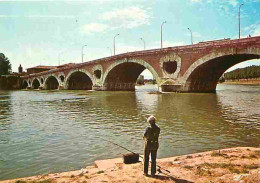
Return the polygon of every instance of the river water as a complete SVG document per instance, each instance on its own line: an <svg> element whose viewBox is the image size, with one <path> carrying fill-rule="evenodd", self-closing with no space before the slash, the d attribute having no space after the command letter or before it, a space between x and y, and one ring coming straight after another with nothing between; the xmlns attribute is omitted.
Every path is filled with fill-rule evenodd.
<svg viewBox="0 0 260 183"><path fill-rule="evenodd" d="M158 153L159 158L198 152L221 148L240 146L259 146L260 114L260 86L226 85L218 85L216 94L169 93L159 94L151 94L150 91L156 91L156 86L138 86L136 92L64 91L0 91L0 180L41 174L79 169L93 164L95 160L119 157L126 151L103 140L105 138L141 154L143 150L143 143L142 136L147 123L145 119L145 114L154 114L161 129L160 146Z"/></svg>

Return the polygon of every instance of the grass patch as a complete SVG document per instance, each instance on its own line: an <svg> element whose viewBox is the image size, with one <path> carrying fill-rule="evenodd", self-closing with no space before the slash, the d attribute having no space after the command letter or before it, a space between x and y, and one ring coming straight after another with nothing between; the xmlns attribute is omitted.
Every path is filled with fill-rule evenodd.
<svg viewBox="0 0 260 183"><path fill-rule="evenodd" d="M179 161L180 159L178 156L177 159L176 157L174 161Z"/></svg>
<svg viewBox="0 0 260 183"><path fill-rule="evenodd" d="M238 165L223 163L204 163L198 166L201 166L199 167L206 168L213 168L211 169L220 168L227 169L232 173L240 174L241 173L249 173L249 170L253 169L257 169L259 166L257 164L245 165L244 165L241 170L241 167L239 170L236 166Z"/></svg>
<svg viewBox="0 0 260 183"><path fill-rule="evenodd" d="M54 183L57 181L53 181L48 179L47 180L37 181L26 181L22 180L18 180L14 183Z"/></svg>
<svg viewBox="0 0 260 183"><path fill-rule="evenodd" d="M248 169L256 169L260 167L256 164L251 164L249 165L244 165L243 168Z"/></svg>
<svg viewBox="0 0 260 183"><path fill-rule="evenodd" d="M227 169L232 173L237 173L241 172L237 169L236 169L234 164L220 163L206 163L199 165L203 167L214 168L212 169L216 168L220 168Z"/></svg>
<svg viewBox="0 0 260 183"><path fill-rule="evenodd" d="M248 169L244 169L244 168L239 172L245 174L249 173L249 170Z"/></svg>
<svg viewBox="0 0 260 183"><path fill-rule="evenodd" d="M193 167L194 166L185 165L184 168L187 169L192 169Z"/></svg>
<svg viewBox="0 0 260 183"><path fill-rule="evenodd" d="M234 166L230 166L229 168L228 166L228 170L232 173L239 174L241 173L239 169L235 168Z"/></svg>
<svg viewBox="0 0 260 183"><path fill-rule="evenodd" d="M80 177L84 175L84 173L80 173L79 175Z"/></svg>
<svg viewBox="0 0 260 183"><path fill-rule="evenodd" d="M247 159L245 158L249 159L253 159L260 158L260 152L258 151L254 151L253 153L248 156L242 155L241 158L243 159Z"/></svg>
<svg viewBox="0 0 260 183"><path fill-rule="evenodd" d="M202 176L212 176L212 172L210 170L199 167L196 169L196 174Z"/></svg>
<svg viewBox="0 0 260 183"><path fill-rule="evenodd" d="M75 176L76 175L71 175L71 178L74 178Z"/></svg>
<svg viewBox="0 0 260 183"><path fill-rule="evenodd" d="M252 154L248 157L253 159L258 158L256 155Z"/></svg>
<svg viewBox="0 0 260 183"><path fill-rule="evenodd" d="M100 174L105 172L101 170L102 171L98 171L97 174Z"/></svg>
<svg viewBox="0 0 260 183"><path fill-rule="evenodd" d="M220 156L221 157L228 158L229 156L228 155L224 153L220 153L220 151L213 151L211 154L212 157L216 157Z"/></svg>

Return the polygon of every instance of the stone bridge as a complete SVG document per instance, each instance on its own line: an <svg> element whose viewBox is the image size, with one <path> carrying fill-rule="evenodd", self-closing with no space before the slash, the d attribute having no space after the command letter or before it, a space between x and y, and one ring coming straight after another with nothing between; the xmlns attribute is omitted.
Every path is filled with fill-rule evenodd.
<svg viewBox="0 0 260 183"><path fill-rule="evenodd" d="M227 39L204 42L192 45L165 48L140 51L121 54L74 65L70 66L29 75L23 77L23 87L40 88L49 90L54 89L65 89L102 90L115 91L122 90L131 91L135 90L136 79L146 68L151 72L156 80L159 91L196 92L215 92L218 80L227 69L241 62L260 58L260 37L255 37L233 40Z"/></svg>

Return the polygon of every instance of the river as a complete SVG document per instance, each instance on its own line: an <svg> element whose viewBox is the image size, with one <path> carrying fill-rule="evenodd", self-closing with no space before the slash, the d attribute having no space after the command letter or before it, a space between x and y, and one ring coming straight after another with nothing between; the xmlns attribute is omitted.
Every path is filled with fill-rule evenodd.
<svg viewBox="0 0 260 183"><path fill-rule="evenodd" d="M160 146L158 153L158 158L198 152L222 148L240 146L259 146L260 114L260 86L226 85L218 85L216 94L172 93L150 94L149 91L156 91L156 87L152 85L139 86L135 92L67 91L0 91L0 180L57 172L79 169L88 165L92 165L95 160L119 157L126 151L103 140L105 138L139 153L143 152L143 143L142 136L147 123L145 119L145 114L154 114L161 129Z"/></svg>

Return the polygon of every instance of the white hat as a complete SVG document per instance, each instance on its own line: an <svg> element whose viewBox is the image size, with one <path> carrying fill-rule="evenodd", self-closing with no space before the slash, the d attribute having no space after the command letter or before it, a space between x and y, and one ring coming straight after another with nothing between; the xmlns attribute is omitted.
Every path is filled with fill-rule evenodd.
<svg viewBox="0 0 260 183"><path fill-rule="evenodd" d="M147 122L154 121L155 123L156 119L153 115L151 115L147 118Z"/></svg>

